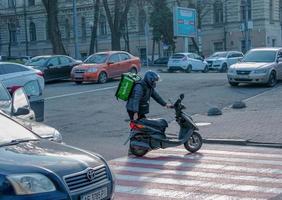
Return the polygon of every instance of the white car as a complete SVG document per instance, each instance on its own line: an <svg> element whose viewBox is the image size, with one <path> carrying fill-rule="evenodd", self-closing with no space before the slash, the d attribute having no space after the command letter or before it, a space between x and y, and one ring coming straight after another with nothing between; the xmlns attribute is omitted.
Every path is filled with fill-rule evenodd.
<svg viewBox="0 0 282 200"><path fill-rule="evenodd" d="M177 53L172 56L171 56L167 65L168 67L168 71L171 72L180 70L189 73L192 71L197 71L208 72L209 68L208 67L208 63L200 56L194 53Z"/></svg>
<svg viewBox="0 0 282 200"><path fill-rule="evenodd" d="M243 57L243 53L238 51L225 51L223 52L217 52L213 54L209 57L206 60L209 66L209 69L212 70L217 70L221 72L226 72L232 64L234 64L240 61Z"/></svg>

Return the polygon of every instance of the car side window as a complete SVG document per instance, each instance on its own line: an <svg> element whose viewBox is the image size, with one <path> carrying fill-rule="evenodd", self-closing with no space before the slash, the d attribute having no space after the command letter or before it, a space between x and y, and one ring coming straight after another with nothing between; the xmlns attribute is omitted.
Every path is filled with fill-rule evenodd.
<svg viewBox="0 0 282 200"><path fill-rule="evenodd" d="M64 65L66 65L72 62L69 58L65 57L60 57L60 63Z"/></svg>
<svg viewBox="0 0 282 200"><path fill-rule="evenodd" d="M109 59L109 62L115 63L120 61L119 55L117 54L112 55Z"/></svg>
<svg viewBox="0 0 282 200"><path fill-rule="evenodd" d="M59 61L58 57L54 57L56 58L52 58L48 61L47 66L51 67L56 66L58 66L60 64Z"/></svg>
<svg viewBox="0 0 282 200"><path fill-rule="evenodd" d="M195 59L195 56L192 54L191 54L186 55L190 58Z"/></svg>
<svg viewBox="0 0 282 200"><path fill-rule="evenodd" d="M1 73L0 71L1 74L6 74L20 72L28 71L28 69L23 66L15 64L3 64L5 65L1 65L1 71L0 69Z"/></svg>
<svg viewBox="0 0 282 200"><path fill-rule="evenodd" d="M41 94L41 90L39 84L37 80L32 80L34 81L30 81L24 85L24 89L28 97L29 96L40 96Z"/></svg>
<svg viewBox="0 0 282 200"><path fill-rule="evenodd" d="M119 54L121 62L122 61L129 60L130 58L130 56L128 54L122 53L120 54Z"/></svg>

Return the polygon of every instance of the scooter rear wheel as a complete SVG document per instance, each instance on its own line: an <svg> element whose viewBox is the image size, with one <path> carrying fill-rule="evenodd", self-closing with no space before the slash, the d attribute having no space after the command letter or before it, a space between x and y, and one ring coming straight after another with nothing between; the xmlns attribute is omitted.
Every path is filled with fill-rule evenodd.
<svg viewBox="0 0 282 200"><path fill-rule="evenodd" d="M132 154L138 157L141 157L145 155L145 154L149 151L141 148L135 147L130 145L130 150Z"/></svg>
<svg viewBox="0 0 282 200"><path fill-rule="evenodd" d="M201 148L202 144L202 139L201 135L197 132L194 132L190 138L185 144L184 142L184 146L186 149L187 150L192 153L195 153L196 152Z"/></svg>

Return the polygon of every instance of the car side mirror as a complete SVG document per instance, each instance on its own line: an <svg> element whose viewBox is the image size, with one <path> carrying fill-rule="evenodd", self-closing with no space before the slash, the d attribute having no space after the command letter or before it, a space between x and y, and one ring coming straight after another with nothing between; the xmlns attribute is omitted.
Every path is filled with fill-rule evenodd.
<svg viewBox="0 0 282 200"><path fill-rule="evenodd" d="M114 62L112 61L108 61L107 64L108 65L114 64Z"/></svg>
<svg viewBox="0 0 282 200"><path fill-rule="evenodd" d="M23 88L19 88L13 93L12 102L12 112L11 112L13 116L15 116L26 115L30 113L30 107L28 99L25 93Z"/></svg>
<svg viewBox="0 0 282 200"><path fill-rule="evenodd" d="M282 56L277 58L277 63L278 63L282 62Z"/></svg>
<svg viewBox="0 0 282 200"><path fill-rule="evenodd" d="M50 62L47 66L47 68L49 68L53 66L52 62L51 64Z"/></svg>

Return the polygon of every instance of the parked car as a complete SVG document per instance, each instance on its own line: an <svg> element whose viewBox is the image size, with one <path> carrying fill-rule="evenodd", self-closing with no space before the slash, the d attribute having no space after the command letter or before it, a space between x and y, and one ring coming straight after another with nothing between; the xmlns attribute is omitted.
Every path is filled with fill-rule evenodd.
<svg viewBox="0 0 282 200"><path fill-rule="evenodd" d="M40 122L44 120L44 100L43 96L44 84L44 79L41 72L38 70L36 70L20 64L4 62L0 62L0 80L7 88L11 94L18 88L20 87L24 87L29 98L31 107L32 109L35 113L36 121Z"/></svg>
<svg viewBox="0 0 282 200"><path fill-rule="evenodd" d="M113 175L109 167L104 158L97 154L88 152L71 146L50 141L42 138L6 115L0 113L0 167L0 192L1 200L20 200L24 199L43 200L51 199L62 200L71 200L75 199L86 200L109 200L113 198L115 182ZM13 105L16 113L24 112L25 108L20 107Z"/></svg>
<svg viewBox="0 0 282 200"><path fill-rule="evenodd" d="M146 58L142 58L140 59L141 61L141 65L146 67L147 66L147 62L148 62L148 66L151 66L152 64L151 58L150 60L148 57L148 61Z"/></svg>
<svg viewBox="0 0 282 200"><path fill-rule="evenodd" d="M231 65L236 63L240 61L243 57L243 53L238 51L227 51L223 52L217 52L213 54L209 57L206 60L208 64L210 70L216 70L222 72L226 72Z"/></svg>
<svg viewBox="0 0 282 200"><path fill-rule="evenodd" d="M43 138L58 142L62 142L62 136L59 131L54 128L41 123L35 122L35 115L31 108L26 94L23 87L21 92L20 93L22 94L16 96L13 93L13 99L10 94L4 85L0 82L0 113L4 113L12 118L30 130L31 130ZM17 115L17 114L13 112L13 108L12 105L17 105L20 103L17 101L21 101L22 107L29 109L22 115Z"/></svg>
<svg viewBox="0 0 282 200"><path fill-rule="evenodd" d="M192 71L197 71L208 72L209 69L208 66L207 62L200 56L194 53L177 53L170 57L167 67L168 65L168 71L171 72L180 70L189 73Z"/></svg>
<svg viewBox="0 0 282 200"><path fill-rule="evenodd" d="M138 73L141 68L141 63L139 58L132 55L126 52L122 51L111 51L107 52L103 52L94 54L88 57L84 62L78 66L74 67L71 73L72 80L79 85L83 82L91 82L106 83L108 79L113 78L120 77L123 73L127 72Z"/></svg>
<svg viewBox="0 0 282 200"><path fill-rule="evenodd" d="M277 81L282 79L282 48L256 48L258 49L253 49L248 52L243 58L241 62L230 66L227 76L229 82L231 86L236 86L240 83L258 83L265 84L268 86L272 87L276 85Z"/></svg>
<svg viewBox="0 0 282 200"><path fill-rule="evenodd" d="M159 58L154 61L154 65L162 65L167 66L169 59L169 57L161 57Z"/></svg>
<svg viewBox="0 0 282 200"><path fill-rule="evenodd" d="M76 60L68 56L62 55L48 55L44 56L37 56L33 58L24 65L30 66L41 71L42 71L45 81L46 82L57 80L68 79L70 78L70 73L73 67L82 63L82 61L78 60Z"/></svg>

